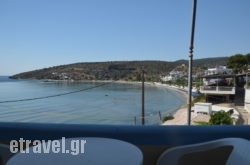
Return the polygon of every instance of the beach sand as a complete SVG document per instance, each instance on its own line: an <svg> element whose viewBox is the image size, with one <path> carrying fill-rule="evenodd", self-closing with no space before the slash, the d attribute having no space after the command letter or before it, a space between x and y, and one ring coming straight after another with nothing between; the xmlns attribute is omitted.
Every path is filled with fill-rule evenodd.
<svg viewBox="0 0 250 165"><path fill-rule="evenodd" d="M165 121L165 122L161 124L164 125L187 125L187 108L188 108L186 103L184 104L175 112L173 116L174 116L174 119ZM165 87L169 89L174 90L180 93L186 100L188 99L188 95L186 91L183 89L175 87L171 87L171 86L165 84L155 83L155 85ZM193 113L191 119L195 117Z"/></svg>
<svg viewBox="0 0 250 165"><path fill-rule="evenodd" d="M187 107L183 108L182 108L176 111L177 112L173 115L174 117L174 119L165 121L162 125L187 125ZM194 122L204 121L202 122L208 122L210 118L210 116L208 115L196 114L192 112L191 113L191 125L198 125Z"/></svg>
<svg viewBox="0 0 250 165"><path fill-rule="evenodd" d="M165 121L162 125L187 125L187 107L183 108L182 108L178 110L177 110L173 116L174 116L174 119Z"/></svg>
<svg viewBox="0 0 250 165"><path fill-rule="evenodd" d="M187 111L188 107L186 103L185 103L177 110L176 111L173 116L174 116L174 119L165 121L162 125L187 125L187 120L188 122L187 115ZM164 86L169 89L174 90L180 93L186 100L188 99L188 95L186 91L182 88L173 87L166 85L161 85L157 84L157 85L162 86ZM200 121L200 118L204 119L201 117L205 115L200 116L192 112L191 113L191 123L192 125L196 124L192 121ZM196 120L197 119L199 120Z"/></svg>

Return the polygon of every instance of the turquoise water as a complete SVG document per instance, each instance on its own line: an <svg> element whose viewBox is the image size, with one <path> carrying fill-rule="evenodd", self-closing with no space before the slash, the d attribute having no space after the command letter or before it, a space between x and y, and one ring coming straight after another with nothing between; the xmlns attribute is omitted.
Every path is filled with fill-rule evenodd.
<svg viewBox="0 0 250 165"><path fill-rule="evenodd" d="M84 82L47 82L35 80L11 80L6 77L0 76L0 122L23 122L56 123L73 123L77 124L81 123L88 124L105 124L140 125L141 119L141 84L135 84L110 83ZM173 112L182 105L186 101L178 92L161 87L146 85L145 88L145 124L149 125L154 124L159 124L160 122L159 112L163 116ZM36 98L33 100L28 100L32 98Z"/></svg>

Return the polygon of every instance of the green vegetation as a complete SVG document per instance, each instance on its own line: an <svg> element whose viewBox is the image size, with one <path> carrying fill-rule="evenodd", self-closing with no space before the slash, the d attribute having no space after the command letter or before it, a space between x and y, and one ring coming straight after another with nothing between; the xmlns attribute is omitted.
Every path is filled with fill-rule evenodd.
<svg viewBox="0 0 250 165"><path fill-rule="evenodd" d="M213 114L212 114L210 119L209 122L211 125L231 125L233 124L233 120L232 119L228 113L222 110L217 112Z"/></svg>
<svg viewBox="0 0 250 165"><path fill-rule="evenodd" d="M141 81L142 68L145 72L145 81L160 81L160 75L165 75L168 71L173 69L175 67L175 63L171 62L155 61L118 61L116 62L101 62L83 63L79 63L52 67L19 74L12 76L12 78L33 79L44 79L63 80L67 79L74 80L120 80L137 81Z"/></svg>
<svg viewBox="0 0 250 165"><path fill-rule="evenodd" d="M192 101L192 105L193 107L195 103L200 102L206 102L206 98L204 94L200 94L199 96L195 97Z"/></svg>
<svg viewBox="0 0 250 165"><path fill-rule="evenodd" d="M193 87L194 85L199 92L200 86L202 86L202 81L199 79L195 79L193 82Z"/></svg>
<svg viewBox="0 0 250 165"><path fill-rule="evenodd" d="M227 64L228 67L233 69L233 72L237 74L240 73L242 73L248 69L249 69L250 65L250 53L249 53L245 55L239 54L234 55L230 57L229 58Z"/></svg>
<svg viewBox="0 0 250 165"><path fill-rule="evenodd" d="M210 122L198 121L194 122L198 125L204 126L207 125L205 126L212 125L231 125L233 124L233 120L232 119L228 113L222 110L220 111L219 111L209 116L211 117L209 121Z"/></svg>
<svg viewBox="0 0 250 165"><path fill-rule="evenodd" d="M204 126L209 126L212 125L208 122L202 121L197 121L195 122L197 125Z"/></svg>
<svg viewBox="0 0 250 165"><path fill-rule="evenodd" d="M160 81L160 76L165 76L176 67L184 64L188 65L188 60L179 60L174 62L160 61L121 61L99 62L88 62L78 63L66 65L56 66L32 71L18 74L11 76L11 78L22 79L41 79L64 80L118 80L137 81L141 81L141 74L143 69L145 72L145 81ZM203 73L204 69L208 67L214 67L214 65L225 65L229 57L221 57L219 58L211 58L194 60L194 73ZM177 82L180 85L187 85L186 79L182 79Z"/></svg>
<svg viewBox="0 0 250 165"><path fill-rule="evenodd" d="M176 85L181 86L187 86L188 84L188 83L187 79L183 78L179 78L181 79L177 79L175 82Z"/></svg>
<svg viewBox="0 0 250 165"><path fill-rule="evenodd" d="M163 119L163 122L165 122L165 121L174 119L174 116L170 115L167 115L169 116L165 116Z"/></svg>

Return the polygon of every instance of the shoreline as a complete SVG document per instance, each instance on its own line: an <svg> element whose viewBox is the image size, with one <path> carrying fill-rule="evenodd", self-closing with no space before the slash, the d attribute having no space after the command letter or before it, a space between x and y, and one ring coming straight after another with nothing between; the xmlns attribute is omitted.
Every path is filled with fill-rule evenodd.
<svg viewBox="0 0 250 165"><path fill-rule="evenodd" d="M155 85L161 87L167 88L168 89L173 90L179 93L183 98L187 100L188 99L188 95L187 91L183 88L173 87L166 84L162 84L154 82ZM182 103L184 104L180 106L179 109L187 107L187 103Z"/></svg>
<svg viewBox="0 0 250 165"><path fill-rule="evenodd" d="M184 101L186 100L187 101L188 97L187 88L174 86L171 86L167 84L163 84L160 82L144 82L145 86L151 87L158 88L158 90L171 90L172 95L178 95L178 96L174 102L179 101L177 105L176 105L170 109L164 106L160 109L162 109L162 113L161 114L159 110L159 116L157 120L160 121L160 117L162 119L165 117L170 115L174 117L174 119L165 121L163 122L157 122L158 125L187 125L187 119L188 109L187 102ZM50 80L42 79L44 80L39 80L37 81L44 82L57 82L74 83L83 83L87 82L109 84L133 84L139 87L140 86L142 85L142 82L138 81L134 81L116 80L118 81L110 80L96 80L86 81L80 80L82 81L54 80ZM195 122L208 120L205 115L204 116L203 114L201 119L200 114L195 113L191 113L191 124L198 124ZM164 103L169 101L164 100ZM159 102L159 104L162 104L163 102ZM235 107L237 111L237 109L235 106L234 109ZM225 105L222 106L225 107ZM152 115L154 114L149 114Z"/></svg>
<svg viewBox="0 0 250 165"><path fill-rule="evenodd" d="M188 109L187 103L184 103L184 104L180 106L180 107L176 109L172 115L175 118L171 120L164 121L161 125L165 126L166 125L187 125L187 107ZM173 87L165 84L157 84L160 86L167 88L171 90L173 90L179 93L183 98L187 100L188 99L188 95L184 88ZM191 119L192 119L196 116L192 115L191 114Z"/></svg>
<svg viewBox="0 0 250 165"><path fill-rule="evenodd" d="M171 113L174 118L175 119L169 120L168 120L160 124L161 125L187 125L187 111L188 105L187 107L187 102L184 102L183 104ZM150 85L154 85L154 86L166 88L170 90L173 90L177 92L186 100L188 99L188 94L185 88L179 88L175 86L170 86L166 84L162 84L158 82L153 82L151 83L147 83ZM196 117L196 114L195 116L193 112L191 115L191 120Z"/></svg>
<svg viewBox="0 0 250 165"><path fill-rule="evenodd" d="M161 125L186 125L187 117L187 104L185 101L183 104L178 107L176 107L173 111L168 114L170 114L174 116L174 119L166 121L160 124ZM96 83L94 82L101 83L109 83L126 84L130 84L141 85L142 82L137 81L133 81L117 80L118 81L112 80L82 80L78 81L62 80L52 80L44 79L39 81L48 82L65 82L69 83L80 82L85 82ZM187 100L188 96L187 91L186 92L185 88L179 88L175 86L170 86L166 84L163 84L159 82L145 82L145 85L149 86L153 86L161 88L164 88L175 91L176 92L185 100ZM164 116L163 116L161 117L166 117Z"/></svg>

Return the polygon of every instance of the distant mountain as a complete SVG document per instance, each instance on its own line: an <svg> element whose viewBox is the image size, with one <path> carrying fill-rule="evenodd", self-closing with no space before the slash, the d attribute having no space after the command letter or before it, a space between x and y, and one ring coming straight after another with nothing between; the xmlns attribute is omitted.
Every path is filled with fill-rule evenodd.
<svg viewBox="0 0 250 165"><path fill-rule="evenodd" d="M168 73L172 70L181 65L188 66L188 60L179 60L174 62L160 61L121 61L99 62L87 62L70 64L51 67L22 73L11 76L10 78L19 79L37 79L50 80L48 79L57 80L118 80L141 81L141 75L143 69L145 72L145 76L147 81L159 81L160 76L169 74ZM194 60L194 70L202 68L205 69L208 67L214 67L217 65L225 65L229 57L219 57L217 58L210 58Z"/></svg>
<svg viewBox="0 0 250 165"><path fill-rule="evenodd" d="M229 57L217 57L215 58L208 58L198 59L194 60L194 66L199 67L203 67L208 68L224 65L226 65L227 61L228 61Z"/></svg>

